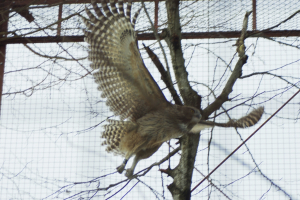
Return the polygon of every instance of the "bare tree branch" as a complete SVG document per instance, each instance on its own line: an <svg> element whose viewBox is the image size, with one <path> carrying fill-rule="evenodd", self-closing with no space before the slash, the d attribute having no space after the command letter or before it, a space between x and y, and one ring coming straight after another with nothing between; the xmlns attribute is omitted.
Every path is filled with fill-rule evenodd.
<svg viewBox="0 0 300 200"><path fill-rule="evenodd" d="M143 44L146 51L160 73L161 74L161 78L164 82L166 86L170 92L172 96L175 103L175 104L180 105L182 105L182 103L179 96L178 95L176 90L175 89L171 79L170 75L164 68L158 57L156 55L149 47L147 47Z"/></svg>
<svg viewBox="0 0 300 200"><path fill-rule="evenodd" d="M284 20L273 26L269 28L259 31L256 32L251 34L249 34L245 37L254 37L263 36L263 33L273 29L280 26L282 24L283 24L288 21L294 17L299 13L300 13L300 10L298 10L290 16Z"/></svg>
<svg viewBox="0 0 300 200"><path fill-rule="evenodd" d="M243 22L243 26L240 38L238 39L236 43L238 55L239 55L239 59L236 64L234 69L225 86L220 96L218 96L216 100L211 104L203 111L205 119L213 112L221 107L223 103L230 100L228 95L232 92L233 88L234 85L237 79L241 77L242 73L242 68L247 61L248 57L245 53L245 48L244 42L246 38L246 33L248 25L248 18L252 11L245 13L245 17Z"/></svg>

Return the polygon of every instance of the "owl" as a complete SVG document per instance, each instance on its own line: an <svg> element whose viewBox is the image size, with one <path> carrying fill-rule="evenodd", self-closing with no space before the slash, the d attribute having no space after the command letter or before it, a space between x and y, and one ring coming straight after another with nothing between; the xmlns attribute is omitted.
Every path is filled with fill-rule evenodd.
<svg viewBox="0 0 300 200"><path fill-rule="evenodd" d="M127 161L134 156L134 159L131 167L127 169L125 175L131 178L138 162L142 159L146 159L155 153L163 143L173 138L177 138L189 133L198 133L202 130L213 126L234 127L248 127L257 123L261 117L264 111L263 106L253 111L248 115L238 120L222 124L201 120L201 115L199 109L189 106L175 105L166 100L164 95L144 64L137 46L136 34L134 30L135 23L140 10L137 11L133 17L131 17L131 7L133 3L129 0L125 10L123 0L118 0L118 9L114 0L110 2L110 9L106 1L102 0L102 10L98 7L96 1L92 0L92 5L96 16L87 8L85 9L89 19L83 18L86 29L84 30L85 40L89 45L89 53L88 58L91 62L90 66L94 71L93 75L96 83L98 84L98 90L102 91L102 97L106 99L106 103L114 114L120 117L120 120L108 120L108 124L104 126L104 131L101 136L106 140L102 143L107 146L106 150L125 157L124 162L116 169L120 174L124 171Z"/></svg>

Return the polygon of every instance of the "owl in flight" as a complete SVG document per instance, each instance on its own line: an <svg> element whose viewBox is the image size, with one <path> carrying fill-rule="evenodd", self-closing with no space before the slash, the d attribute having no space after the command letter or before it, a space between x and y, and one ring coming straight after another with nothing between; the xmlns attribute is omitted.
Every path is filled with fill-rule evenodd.
<svg viewBox="0 0 300 200"><path fill-rule="evenodd" d="M107 146L107 151L124 156L125 158L123 162L117 169L118 173L122 173L129 158L135 156L132 166L126 170L126 176L131 177L138 162L142 159L146 159L155 153L163 143L173 138L177 138L189 133L199 133L202 129L215 126L230 127L239 127L243 128L251 126L257 123L260 119L264 111L263 107L258 108L246 116L238 120L225 123L217 123L206 121L202 121L200 112L197 108L186 106L174 105L167 101L164 95L145 66L138 50L137 43L136 34L134 30L135 22L140 10L131 18L131 0L129 0L125 10L123 0L118 0L118 10L114 0L110 0L110 9L105 0L101 0L102 10L98 7L96 1L92 0L92 5L97 17L87 8L85 9L89 19L82 18L87 28L84 32L85 36L85 40L89 45L90 50L88 57L91 62L91 68L95 71L93 75L98 86L98 90L102 91L102 97L106 99L106 103L114 113L115 115L120 116L120 121L116 120L108 120L109 124L105 126L105 130L101 136L106 140L102 143Z"/></svg>

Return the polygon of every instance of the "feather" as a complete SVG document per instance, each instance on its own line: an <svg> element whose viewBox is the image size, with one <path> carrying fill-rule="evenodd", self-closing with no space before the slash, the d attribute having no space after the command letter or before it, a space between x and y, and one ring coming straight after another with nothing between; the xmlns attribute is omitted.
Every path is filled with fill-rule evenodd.
<svg viewBox="0 0 300 200"><path fill-rule="evenodd" d="M131 24L130 20L131 12L131 1L128 3L125 18L123 1L118 0L119 12L114 0L110 0L111 9L104 0L102 0L102 10L98 7L96 2L93 0L92 4L97 16L97 17L87 9L86 10L89 20L82 18L87 28L84 32L85 36L85 40L89 45L90 50L88 58L91 62L91 68L95 70L93 74L95 81L98 85L98 89L102 91L102 97L107 98L106 102L112 111L122 119L127 119L135 121L148 113L162 108L170 104L165 98L163 94L145 66L138 50L136 43L136 34L134 30L134 26L137 17L140 10L135 14Z"/></svg>

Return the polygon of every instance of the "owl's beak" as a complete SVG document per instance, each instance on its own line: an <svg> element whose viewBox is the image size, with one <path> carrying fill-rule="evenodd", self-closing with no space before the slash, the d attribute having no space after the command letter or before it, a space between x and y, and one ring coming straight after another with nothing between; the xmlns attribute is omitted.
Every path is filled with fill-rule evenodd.
<svg viewBox="0 0 300 200"><path fill-rule="evenodd" d="M197 120L197 122L199 122L202 116L200 113L198 114L195 115L195 116Z"/></svg>

